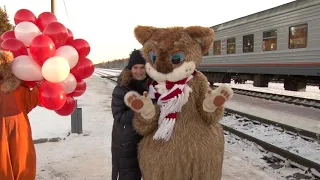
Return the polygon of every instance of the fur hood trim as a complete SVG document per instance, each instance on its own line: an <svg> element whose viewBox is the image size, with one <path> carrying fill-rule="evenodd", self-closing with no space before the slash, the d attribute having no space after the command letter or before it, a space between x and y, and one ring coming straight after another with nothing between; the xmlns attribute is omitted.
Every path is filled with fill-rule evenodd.
<svg viewBox="0 0 320 180"><path fill-rule="evenodd" d="M21 80L18 79L12 72L11 68L11 64L14 59L14 57L12 53L8 51L6 51L0 50L0 69L1 85L0 90L5 93L11 92L17 89L17 87L21 84Z"/></svg>

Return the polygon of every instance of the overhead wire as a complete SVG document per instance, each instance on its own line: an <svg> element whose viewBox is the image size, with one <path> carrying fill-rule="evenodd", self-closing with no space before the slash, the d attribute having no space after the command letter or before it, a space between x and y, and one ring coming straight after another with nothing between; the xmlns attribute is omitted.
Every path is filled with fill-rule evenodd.
<svg viewBox="0 0 320 180"><path fill-rule="evenodd" d="M67 6L66 5L65 0L63 0L64 5L66 13L70 27L71 25L71 23L70 18L68 12Z"/></svg>

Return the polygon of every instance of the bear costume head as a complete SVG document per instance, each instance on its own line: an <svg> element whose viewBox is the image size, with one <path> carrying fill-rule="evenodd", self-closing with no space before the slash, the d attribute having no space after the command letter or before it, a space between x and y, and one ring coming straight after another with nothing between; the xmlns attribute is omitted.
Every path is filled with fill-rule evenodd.
<svg viewBox="0 0 320 180"><path fill-rule="evenodd" d="M143 55L147 61L146 66L146 70L149 76L156 81L159 82L167 81L174 82L181 80L191 75L195 70L196 66L200 63L202 55L208 52L213 43L214 37L214 31L210 28L198 26L192 26L185 28L181 27L165 28L157 28L150 26L137 26L134 31L135 37L143 46Z"/></svg>

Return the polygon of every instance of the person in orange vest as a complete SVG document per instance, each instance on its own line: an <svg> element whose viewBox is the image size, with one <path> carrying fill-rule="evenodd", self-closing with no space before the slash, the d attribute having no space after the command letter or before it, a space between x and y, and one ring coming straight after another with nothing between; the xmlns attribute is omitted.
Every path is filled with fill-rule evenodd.
<svg viewBox="0 0 320 180"><path fill-rule="evenodd" d="M36 180L36 157L35 148L33 142L31 128L27 114L38 105L38 86L36 86L31 90L25 85L12 73L11 64L14 58L11 52L0 50L0 180Z"/></svg>

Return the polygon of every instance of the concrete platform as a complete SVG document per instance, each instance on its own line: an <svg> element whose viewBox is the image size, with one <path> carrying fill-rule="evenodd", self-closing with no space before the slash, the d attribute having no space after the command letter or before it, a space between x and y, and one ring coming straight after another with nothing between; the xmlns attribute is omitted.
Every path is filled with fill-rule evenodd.
<svg viewBox="0 0 320 180"><path fill-rule="evenodd" d="M320 109L313 108L283 103L275 101L246 96L242 95L234 94L233 98L227 102L225 107L245 113L260 117L277 122L295 127L317 133L320 133Z"/></svg>

